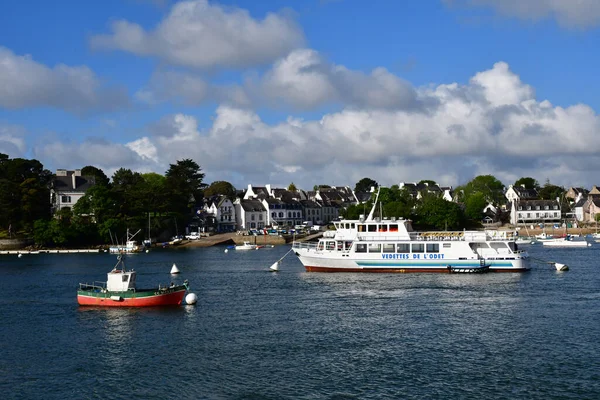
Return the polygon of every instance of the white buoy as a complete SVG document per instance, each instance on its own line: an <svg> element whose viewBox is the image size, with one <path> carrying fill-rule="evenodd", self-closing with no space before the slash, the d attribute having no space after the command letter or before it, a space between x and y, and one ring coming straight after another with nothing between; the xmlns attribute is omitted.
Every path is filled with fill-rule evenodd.
<svg viewBox="0 0 600 400"><path fill-rule="evenodd" d="M147 250L144 252L149 253L149 249L145 249Z"/></svg>
<svg viewBox="0 0 600 400"><path fill-rule="evenodd" d="M569 269L568 265L560 263L554 263L555 267L557 271L568 271Z"/></svg>
<svg viewBox="0 0 600 400"><path fill-rule="evenodd" d="M225 249L224 252L227 253L228 253L228 249Z"/></svg>
<svg viewBox="0 0 600 400"><path fill-rule="evenodd" d="M197 300L197 295L193 293L188 293L185 298L186 304L191 305L196 304Z"/></svg>
<svg viewBox="0 0 600 400"><path fill-rule="evenodd" d="M271 265L269 269L273 272L278 272L280 263L280 261L277 261Z"/></svg>
<svg viewBox="0 0 600 400"><path fill-rule="evenodd" d="M177 267L175 263L174 263L170 272L172 274L176 274L180 273L180 271Z"/></svg>
<svg viewBox="0 0 600 400"><path fill-rule="evenodd" d="M21 258L22 256L22 255L20 252L18 255L18 258Z"/></svg>

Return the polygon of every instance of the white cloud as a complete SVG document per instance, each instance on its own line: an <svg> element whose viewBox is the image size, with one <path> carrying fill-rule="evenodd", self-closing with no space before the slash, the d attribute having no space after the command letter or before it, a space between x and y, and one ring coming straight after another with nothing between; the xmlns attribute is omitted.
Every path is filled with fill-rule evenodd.
<svg viewBox="0 0 600 400"><path fill-rule="evenodd" d="M260 85L260 93L268 99L277 102L281 101L300 108L313 108L328 103L335 103L359 107L374 108L406 108L415 106L417 102L416 93L410 84L390 73L384 68L377 68L369 75L327 62L318 52L308 49L300 49L292 52L286 57L278 62L265 74Z"/></svg>
<svg viewBox="0 0 600 400"><path fill-rule="evenodd" d="M104 87L96 75L87 66L77 66L73 67L62 64L50 68L33 60L29 55L20 56L15 54L7 48L0 47L0 107L15 109L31 107L51 107L77 113L112 110L127 104L128 100L125 91L121 89Z"/></svg>
<svg viewBox="0 0 600 400"><path fill-rule="evenodd" d="M23 157L26 151L26 143L25 138L27 133L25 129L19 126L0 123L0 153L6 154L11 158Z"/></svg>
<svg viewBox="0 0 600 400"><path fill-rule="evenodd" d="M136 94L137 99L151 104L157 102L175 99L187 105L199 105L211 101L219 103L245 107L258 107L266 105L278 108L286 107L300 110L313 109L330 104L360 108L378 108L387 109L420 107L421 100L415 90L409 83L390 73L384 68L376 68L369 75L327 62L318 52L308 49L293 50L285 57L279 60L264 75L246 79L242 85L222 86L211 84L196 73L176 71L159 71L154 74L148 85Z"/></svg>
<svg viewBox="0 0 600 400"><path fill-rule="evenodd" d="M600 23L600 3L596 0L445 0L446 3L465 3L475 6L488 6L493 8L502 14L523 19L532 20L538 20L548 18L555 18L560 25L573 28L585 28L596 26Z"/></svg>
<svg viewBox="0 0 600 400"><path fill-rule="evenodd" d="M90 41L92 48L98 49L121 50L143 56L154 56L170 64L198 68L229 67L238 68L268 63L304 44L304 36L300 27L287 15L268 13L263 20L254 19L247 10L210 4L207 0L177 2L168 14L153 31L147 31L136 23L123 20L113 22L111 26L112 33L93 36Z"/></svg>
<svg viewBox="0 0 600 400"><path fill-rule="evenodd" d="M532 176L542 182L549 178L555 184L592 186L594 177L589 172L600 169L600 159L596 156L600 150L600 118L594 110L582 103L562 108L534 98L534 89L524 83L505 63L499 62L490 69L475 74L467 84L450 83L431 87L413 89L419 99L428 99L428 109L410 108L347 108L315 120L292 118L276 123L266 123L256 112L232 106L219 106L209 127L201 128L195 116L178 114L165 118L149 130L150 134L124 146L108 146L90 149L91 143L63 151L53 148L45 152L61 161L77 154L92 155L97 159L80 163L110 164L113 168L128 165L133 169L143 171L150 169L162 173L176 160L191 158L196 160L206 174L206 181L228 180L238 187L245 187L248 183L286 186L293 182L301 188L310 189L316 184L353 185L366 176L386 185L430 178L446 185L462 184L480 174L492 174L508 185L521 176ZM102 152L110 152L113 161L101 156Z"/></svg>

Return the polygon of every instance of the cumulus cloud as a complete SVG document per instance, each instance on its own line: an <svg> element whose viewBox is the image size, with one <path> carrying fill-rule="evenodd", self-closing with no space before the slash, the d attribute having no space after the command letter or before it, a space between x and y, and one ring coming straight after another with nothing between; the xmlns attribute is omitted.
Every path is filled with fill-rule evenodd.
<svg viewBox="0 0 600 400"><path fill-rule="evenodd" d="M555 18L560 25L573 28L585 28L596 26L600 23L600 3L596 0L529 0L525 1L521 0L445 0L445 2L451 4L456 3L467 4L473 6L484 6L491 7L504 15L530 20L538 20L546 18Z"/></svg>
<svg viewBox="0 0 600 400"><path fill-rule="evenodd" d="M246 10L210 4L207 0L195 0L176 3L168 14L153 31L147 31L138 24L124 20L112 22L110 34L96 35L91 38L91 46L95 49L120 50L143 56L153 56L173 65L201 68L226 67L239 68L268 63L304 44L304 36L302 30L290 17L283 14L268 13L263 20L254 19Z"/></svg>
<svg viewBox="0 0 600 400"><path fill-rule="evenodd" d="M314 109L331 104L361 108L380 108L384 109L415 108L423 106L423 100L409 83L392 74L384 68L377 68L368 74L328 62L316 51L308 49L298 49L279 60L261 76L257 76L239 85L222 86L209 83L197 73L177 71L159 71L154 74L146 88L139 91L135 96L141 101L151 103L175 99L189 105L199 105L210 101L232 105L247 107L274 106L280 108L284 107L301 110Z"/></svg>
<svg viewBox="0 0 600 400"><path fill-rule="evenodd" d="M242 87L238 85L216 85L208 82L197 74L188 72L167 70L168 71L158 71L154 73L146 87L138 91L135 95L136 99L144 103L150 104L154 104L167 101L173 101L188 105L201 105L208 102L213 102L248 106L252 102L246 90Z"/></svg>
<svg viewBox="0 0 600 400"><path fill-rule="evenodd" d="M549 101L536 99L534 90L520 79L503 61L488 70L476 73L466 84L451 83L428 87L412 89L418 98L430 99L431 106L426 111L410 108L366 108L350 107L309 120L290 117L283 121L267 123L254 111L230 105L220 105L211 121L205 128L193 115L177 114L166 117L148 129L148 135L121 146L92 147L94 143L85 143L62 152L59 147L47 149L47 155L62 161L78 154L95 155L97 159L80 163L105 165L115 162L113 166L134 165L135 170L152 170L163 173L171 162L185 158L193 158L203 168L207 181L228 180L237 187L244 187L249 183L260 185L268 183L285 187L293 182L300 188L311 189L315 184L352 185L367 176L386 186L405 181L432 179L444 185L461 185L479 174L492 174L507 184L523 176L532 176L542 182L549 178L555 184L567 185L574 184L591 186L589 171L600 168L600 161L596 155L600 150L600 117L588 106L579 103L568 107L553 106ZM112 155L112 161L103 156L102 152Z"/></svg>
<svg viewBox="0 0 600 400"><path fill-rule="evenodd" d="M0 107L15 109L31 107L51 107L65 110L70 112L81 113L93 111L109 111L128 104L127 93L122 89L103 86L99 78L87 66L69 66L62 64L50 68L33 60L29 55L17 55L7 48L0 47Z"/></svg>
<svg viewBox="0 0 600 400"><path fill-rule="evenodd" d="M20 126L0 123L0 153L6 154L11 158L23 157L26 151L26 142L25 140L27 132L24 128Z"/></svg>

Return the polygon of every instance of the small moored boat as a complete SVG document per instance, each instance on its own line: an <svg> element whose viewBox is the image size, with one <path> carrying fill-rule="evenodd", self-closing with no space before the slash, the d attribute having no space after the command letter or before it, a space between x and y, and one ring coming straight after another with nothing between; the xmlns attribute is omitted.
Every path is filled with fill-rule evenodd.
<svg viewBox="0 0 600 400"><path fill-rule="evenodd" d="M241 245L236 245L235 248L237 250L253 250L257 248L257 245L255 244L251 244L251 243L247 241L243 241L245 242Z"/></svg>
<svg viewBox="0 0 600 400"><path fill-rule="evenodd" d="M172 306L182 304L183 299L189 286L187 280L181 285L175 285L172 283L167 286L159 286L154 288L144 289L136 289L136 271L132 270L126 270L123 255L119 255L117 264L107 275L107 281L98 283L89 284L80 283L77 293L77 300L79 305L86 306L129 307L160 306Z"/></svg>

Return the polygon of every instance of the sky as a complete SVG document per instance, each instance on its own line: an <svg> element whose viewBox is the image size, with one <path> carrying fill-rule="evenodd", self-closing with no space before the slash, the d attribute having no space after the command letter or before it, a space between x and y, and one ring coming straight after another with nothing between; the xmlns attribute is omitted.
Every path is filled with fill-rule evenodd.
<svg viewBox="0 0 600 400"><path fill-rule="evenodd" d="M366 176L384 186L429 179L445 186L459 186L479 175L492 174L507 186L523 176L567 187L600 185L600 96L600 2L596 0L370 0L245 0L233 1L107 0L94 2L21 0L0 3L0 154L39 160L48 170L82 168L89 165L102 169L109 177L119 168L164 174L177 160L193 159L205 174L204 183L226 180L239 189L252 185L312 189L316 185L352 186Z"/></svg>

